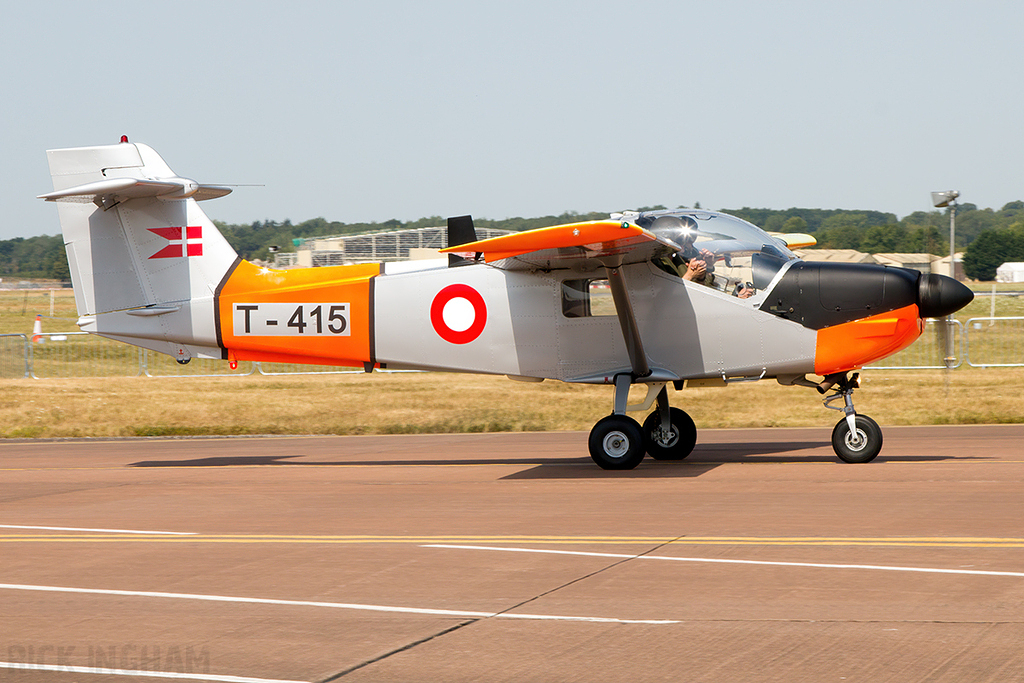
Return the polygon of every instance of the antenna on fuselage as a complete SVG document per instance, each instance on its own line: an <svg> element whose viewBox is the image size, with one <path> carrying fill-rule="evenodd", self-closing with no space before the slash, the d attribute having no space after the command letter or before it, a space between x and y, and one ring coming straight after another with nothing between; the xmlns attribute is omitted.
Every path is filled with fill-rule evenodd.
<svg viewBox="0 0 1024 683"><path fill-rule="evenodd" d="M465 215L463 216L449 217L447 220L447 248L459 246L477 241L473 220L471 215Z"/></svg>
<svg viewBox="0 0 1024 683"><path fill-rule="evenodd" d="M471 214L462 216L450 217L447 220L447 247L450 248L472 243L477 241L477 236ZM473 262L454 254L449 254L449 267L467 264Z"/></svg>

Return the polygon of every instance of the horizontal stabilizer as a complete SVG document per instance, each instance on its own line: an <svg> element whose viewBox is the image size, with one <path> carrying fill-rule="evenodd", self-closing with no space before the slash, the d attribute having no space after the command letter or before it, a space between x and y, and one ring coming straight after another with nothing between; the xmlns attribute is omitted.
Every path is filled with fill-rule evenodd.
<svg viewBox="0 0 1024 683"><path fill-rule="evenodd" d="M167 199L181 199L189 197L198 200L212 199L227 195L232 191L229 187L210 185L202 185L192 180L181 178L153 179L121 178L111 178L72 187L37 196L47 201L95 202L109 196L118 200L152 197Z"/></svg>

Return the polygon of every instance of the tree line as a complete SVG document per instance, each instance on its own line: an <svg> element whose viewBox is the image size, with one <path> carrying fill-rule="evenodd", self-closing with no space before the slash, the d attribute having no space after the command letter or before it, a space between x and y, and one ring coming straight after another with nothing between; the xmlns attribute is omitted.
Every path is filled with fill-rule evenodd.
<svg viewBox="0 0 1024 683"><path fill-rule="evenodd" d="M888 212L792 208L784 210L746 208L722 210L772 232L807 233L815 237L819 248L854 249L869 253L925 253L948 256L949 211L915 212L901 219ZM956 218L957 250L965 250L964 267L968 277L981 280L994 280L996 267L1007 261L1024 261L1024 201L1014 201L997 210L966 203L958 206ZM271 260L272 248L282 251L294 251L303 238L373 233L444 225L447 220L438 215L407 222L393 219L381 222L347 223L316 218L297 223L268 220L242 224L214 222L242 258L249 260ZM0 277L69 279L69 272L62 239L57 235L0 240ZM515 217L502 220L473 219L478 227L519 231L567 223L607 218L608 212L567 213L531 218ZM663 205L639 210L665 209Z"/></svg>
<svg viewBox="0 0 1024 683"><path fill-rule="evenodd" d="M14 277L32 279L41 278L63 280L70 280L70 275L62 237L44 235L27 238L16 238L0 241L0 278Z"/></svg>
<svg viewBox="0 0 1024 683"><path fill-rule="evenodd" d="M899 220L892 214L869 211L856 211L805 209L776 210L743 208L723 211L745 219L769 231L782 232L804 232L814 235L818 248L854 249L868 253L928 253L941 256L949 256L949 211L915 212ZM1000 210L982 209L971 203L958 204L955 220L957 251L962 251L965 276L977 280L994 280L998 266L1005 262L1024 261L1024 200L1006 203Z"/></svg>

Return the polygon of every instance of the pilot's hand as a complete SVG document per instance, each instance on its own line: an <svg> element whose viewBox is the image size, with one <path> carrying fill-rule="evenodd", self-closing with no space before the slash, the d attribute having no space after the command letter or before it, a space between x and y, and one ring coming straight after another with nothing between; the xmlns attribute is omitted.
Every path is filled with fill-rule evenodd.
<svg viewBox="0 0 1024 683"><path fill-rule="evenodd" d="M702 280L707 272L707 265L703 260L697 259L691 259L687 265L687 269L683 276L683 279L693 281Z"/></svg>

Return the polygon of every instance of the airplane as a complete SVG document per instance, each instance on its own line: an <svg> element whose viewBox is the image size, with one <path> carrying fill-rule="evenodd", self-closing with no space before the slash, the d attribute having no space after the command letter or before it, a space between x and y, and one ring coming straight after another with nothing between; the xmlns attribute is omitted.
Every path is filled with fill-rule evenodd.
<svg viewBox="0 0 1024 683"><path fill-rule="evenodd" d="M517 380L605 384L613 386L613 409L592 428L587 444L594 463L608 470L632 470L648 455L657 460L681 460L694 451L697 429L687 412L669 405L668 390L766 380L828 392L823 405L842 413L830 440L839 459L852 463L870 462L882 450L882 431L873 419L856 411L852 397L861 367L907 347L922 334L925 319L949 315L972 301L972 291L952 278L889 266L802 261L789 248L814 242L809 235L771 235L748 222L720 212L692 209L620 212L602 220L572 223L477 240L471 216L448 218L448 245L440 259L277 270L241 260L197 203L231 193L231 188L177 176L153 149L122 137L118 144L47 151L54 190L38 198L57 203L82 331L174 356L181 364L196 358L314 364L504 375ZM628 392L634 384L647 388L644 401L631 405ZM626 413L651 411L641 424Z"/></svg>

